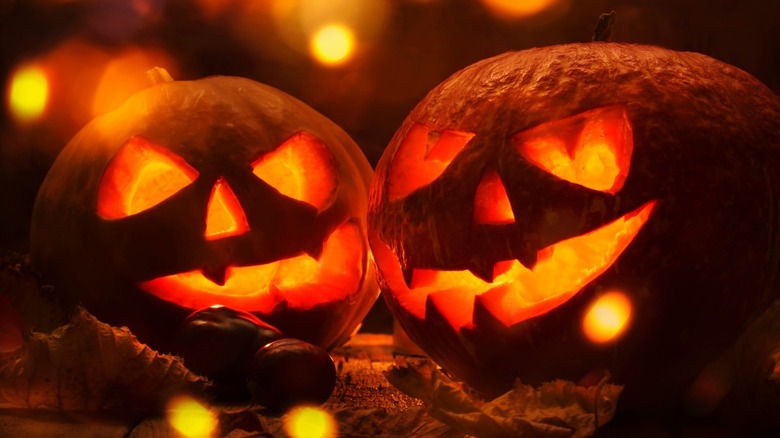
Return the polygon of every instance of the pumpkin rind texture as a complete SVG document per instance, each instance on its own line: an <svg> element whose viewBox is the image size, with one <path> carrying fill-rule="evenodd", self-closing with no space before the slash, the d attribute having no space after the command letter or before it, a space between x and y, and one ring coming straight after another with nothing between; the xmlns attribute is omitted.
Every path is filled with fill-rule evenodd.
<svg viewBox="0 0 780 438"><path fill-rule="evenodd" d="M656 47L613 43L589 43L546 47L502 54L464 68L433 89L412 111L394 135L377 166L369 204L369 236L384 299L412 340L446 369L490 397L509 389L516 378L531 384L561 378L577 381L598 370L609 370L615 383L627 385L621 397L622 408L675 408L702 368L726 349L750 321L779 295L780 217L776 195L780 190L780 99L750 74L701 54L676 52ZM616 327L595 331L588 325L603 311L615 313Z"/></svg>
<svg viewBox="0 0 780 438"><path fill-rule="evenodd" d="M99 318L115 325L127 325L143 341L165 351L180 322L193 311L216 304L250 312L291 336L330 350L350 337L378 295L368 249L365 214L372 170L360 148L336 124L296 99L276 89L248 79L233 77L211 77L198 80L161 83L135 94L117 110L96 119L82 129L60 153L42 185L35 203L31 227L31 254L34 265L70 302L82 304Z"/></svg>

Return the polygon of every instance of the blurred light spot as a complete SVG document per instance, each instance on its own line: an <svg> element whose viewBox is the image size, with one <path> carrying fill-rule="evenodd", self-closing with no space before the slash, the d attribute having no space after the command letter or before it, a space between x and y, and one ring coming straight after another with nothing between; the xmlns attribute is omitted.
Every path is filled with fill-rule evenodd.
<svg viewBox="0 0 780 438"><path fill-rule="evenodd" d="M493 15L498 18L512 20L526 18L537 14L557 4L560 0L481 0L484 5L489 11Z"/></svg>
<svg viewBox="0 0 780 438"><path fill-rule="evenodd" d="M354 36L352 32L348 27L338 24L332 24L324 27L313 35L311 42L311 50L316 60L326 65L338 65L343 63L351 57L354 47Z"/></svg>
<svg viewBox="0 0 780 438"><path fill-rule="evenodd" d="M215 19L231 9L236 7L239 3L245 3L234 0L195 0L205 18L210 19Z"/></svg>
<svg viewBox="0 0 780 438"><path fill-rule="evenodd" d="M316 35L328 26L337 23L349 30L353 46L371 42L379 38L386 28L391 8L397 4L388 0L331 0L326 2L319 0L272 0L267 10L268 16L275 30L274 45L281 45L289 55L290 49L299 54L311 54L313 41ZM262 23L255 20L255 26ZM242 26L249 26L248 22Z"/></svg>
<svg viewBox="0 0 780 438"><path fill-rule="evenodd" d="M583 330L587 338L594 343L605 343L613 340L621 334L627 326L631 316L632 306L625 294L618 292L609 292L597 298L586 313L583 323Z"/></svg>
<svg viewBox="0 0 780 438"><path fill-rule="evenodd" d="M46 73L39 67L33 65L21 66L11 76L8 93L8 105L10 112L16 120L22 123L29 123L39 118L42 114L46 106L49 88L49 82Z"/></svg>
<svg viewBox="0 0 780 438"><path fill-rule="evenodd" d="M103 36L111 38L122 39L131 36L145 26L158 20L161 16L165 0L99 0L86 2L85 20L88 25Z"/></svg>
<svg viewBox="0 0 780 438"><path fill-rule="evenodd" d="M92 102L92 117L96 117L116 109L126 100L135 93L152 85L147 77L146 72L154 67L162 67L169 71L176 78L176 69L172 60L163 52L156 50L144 50L137 48L130 48L110 60L104 69L98 82Z"/></svg>
<svg viewBox="0 0 780 438"><path fill-rule="evenodd" d="M312 407L298 407L291 410L286 416L284 427L286 432L292 438L315 438L336 437L337 429L335 422L328 413L320 409Z"/></svg>
<svg viewBox="0 0 780 438"><path fill-rule="evenodd" d="M215 436L218 426L218 421L216 415L207 408L197 401L189 397L184 396L180 396L169 401L166 411L166 417L171 426L186 438L210 438Z"/></svg>

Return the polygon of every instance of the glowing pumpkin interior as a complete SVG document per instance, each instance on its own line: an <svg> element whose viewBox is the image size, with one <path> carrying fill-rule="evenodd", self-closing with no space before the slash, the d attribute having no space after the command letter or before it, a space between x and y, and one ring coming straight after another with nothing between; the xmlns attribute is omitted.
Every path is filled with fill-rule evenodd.
<svg viewBox="0 0 780 438"><path fill-rule="evenodd" d="M357 225L347 221L338 227L326 238L321 255L316 258L305 253L271 263L248 266L228 266L216 272L198 269L140 282L138 286L143 290L163 300L193 309L222 305L251 312L269 312L282 301L294 308L305 309L321 303L347 299L359 290L364 266L364 243ZM101 218L109 220L121 219L154 207L194 181L199 175L185 160L167 149L139 136L134 136L123 145L109 163L99 185L96 211ZM338 185L338 175L335 161L330 151L320 140L305 132L294 135L273 151L262 156L252 163L253 174L277 190L280 194L311 205L321 211L334 201ZM208 241L243 235L252 230L241 204L225 177L219 177L213 186L207 203L203 237Z"/></svg>
<svg viewBox="0 0 780 438"><path fill-rule="evenodd" d="M206 227L204 235L206 239L211 240L243 234L251 230L242 207L234 193L227 182L224 178L219 178L214 186L207 206Z"/></svg>
<svg viewBox="0 0 780 438"><path fill-rule="evenodd" d="M192 309L197 309L218 304L251 312L269 312L283 301L292 307L306 309L318 304L345 299L359 290L363 266L363 243L357 225L348 222L337 228L329 237L324 246L321 256L317 260L306 254L266 264L247 266L227 266L223 284L217 283L204 274L201 269L162 277L138 283L140 288L161 299Z"/></svg>
<svg viewBox="0 0 780 438"><path fill-rule="evenodd" d="M155 206L191 183L197 178L198 172L183 159L167 149L139 136L134 136L121 147L109 163L100 182L97 197L97 214L104 219L119 219L139 213Z"/></svg>
<svg viewBox="0 0 780 438"><path fill-rule="evenodd" d="M401 144L391 165L389 172L387 194L390 200L396 200L406 196L418 188L428 185L441 175L455 156L459 154L474 135L473 133L451 130L444 130L437 136L429 135L429 129L423 125L415 124L411 129Z"/></svg>
<svg viewBox="0 0 780 438"><path fill-rule="evenodd" d="M308 133L300 132L290 138L274 151L261 157L252 163L253 174L276 189L283 195L309 204L321 211L333 202L338 184L338 176L335 166L335 161L327 147L318 139Z"/></svg>
<svg viewBox="0 0 780 438"><path fill-rule="evenodd" d="M413 269L411 281L407 286L396 254L375 235L371 236L374 255L389 289L399 304L417 318L425 319L428 306L433 306L456 329L472 325L475 300L505 326L510 326L548 312L566 302L610 267L633 240L651 216L658 201L653 200L592 231L560 241L539 250L537 263L530 269L517 260L498 261L493 267L493 281L485 281L467 270ZM614 106L593 110L567 118L546 123L516 135L511 139L514 150L535 166L563 180L591 189L614 194L621 188L628 174L632 150L632 134L625 107ZM435 180L454 156L472 137L467 133L449 134L450 144L445 161L431 164L420 158L419 145L426 144L427 129L416 124L401 144L390 169L389 197L400 196ZM473 222L479 224L512 224L519 209L513 207L498 172L491 170L484 173L475 193ZM427 172L413 181L399 181L395 178L406 178L413 172ZM609 336L593 334L594 343ZM406 159L403 153L414 153L413 157Z"/></svg>

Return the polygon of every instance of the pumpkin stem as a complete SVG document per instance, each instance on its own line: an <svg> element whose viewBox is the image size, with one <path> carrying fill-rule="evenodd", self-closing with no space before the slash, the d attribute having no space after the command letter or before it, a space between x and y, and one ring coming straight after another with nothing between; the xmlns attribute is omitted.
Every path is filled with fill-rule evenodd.
<svg viewBox="0 0 780 438"><path fill-rule="evenodd" d="M156 66L146 72L147 77L153 86L161 83L169 82L173 82L173 79L166 69Z"/></svg>
<svg viewBox="0 0 780 438"><path fill-rule="evenodd" d="M593 31L592 41L603 41L605 42L609 40L615 20L616 13L613 9L613 11L606 13L601 14Z"/></svg>

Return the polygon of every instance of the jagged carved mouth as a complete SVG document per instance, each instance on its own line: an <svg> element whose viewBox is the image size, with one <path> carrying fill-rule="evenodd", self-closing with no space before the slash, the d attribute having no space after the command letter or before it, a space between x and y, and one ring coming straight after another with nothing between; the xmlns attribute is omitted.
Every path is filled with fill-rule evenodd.
<svg viewBox="0 0 780 438"><path fill-rule="evenodd" d="M250 312L269 312L283 300L290 307L304 309L327 302L345 300L358 291L363 277L363 243L357 225L348 222L337 228L326 241L321 255L318 260L306 254L266 264L239 267L227 266L223 284L219 284L206 276L202 270L193 270L139 282L137 287L158 298L194 310L218 304Z"/></svg>
<svg viewBox="0 0 780 438"><path fill-rule="evenodd" d="M636 236L648 220L656 207L657 201L649 201L640 207L603 226L588 233L558 242L539 251L537 264L529 269L516 260L500 261L493 266L493 282L486 282L467 270L453 271L425 269L414 269L410 286L404 281L399 262L392 250L375 235L371 236L374 255L383 278L398 304L420 319L425 319L426 306L433 306L445 317L452 327L460 329L472 323L475 300L505 326L510 326L548 312L568 301L587 285L611 267Z"/></svg>

